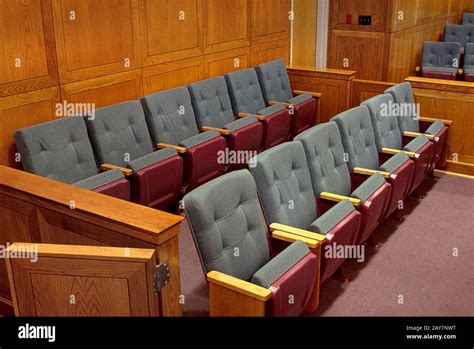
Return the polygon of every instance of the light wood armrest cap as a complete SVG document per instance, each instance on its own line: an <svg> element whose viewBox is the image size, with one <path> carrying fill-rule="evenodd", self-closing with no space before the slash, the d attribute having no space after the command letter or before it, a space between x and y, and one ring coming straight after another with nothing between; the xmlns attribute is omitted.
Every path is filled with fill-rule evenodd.
<svg viewBox="0 0 474 349"><path fill-rule="evenodd" d="M320 242L321 243L325 241L326 239L324 235L309 231L285 225L278 223L272 223L269 227L271 232L278 231L291 234L294 235L299 236Z"/></svg>
<svg viewBox="0 0 474 349"><path fill-rule="evenodd" d="M261 121L265 119L266 118L262 115L246 113L239 113L238 116L241 117L245 117L252 116L256 117L257 120Z"/></svg>
<svg viewBox="0 0 474 349"><path fill-rule="evenodd" d="M320 198L331 201L339 202L345 199L349 200L355 207L359 207L361 203L361 200L354 198L341 195L327 192L321 192L320 194Z"/></svg>
<svg viewBox="0 0 474 349"><path fill-rule="evenodd" d="M447 126L451 126L453 122L452 120L440 119L419 116L418 119L419 121L426 122L436 122L434 121L440 120Z"/></svg>
<svg viewBox="0 0 474 349"><path fill-rule="evenodd" d="M355 167L353 171L354 173L364 175L370 176L376 173L377 173L381 174L385 179L390 178L391 174L391 173L388 172L375 170L358 167Z"/></svg>
<svg viewBox="0 0 474 349"><path fill-rule="evenodd" d="M313 97L316 98L320 98L322 95L322 93L306 91L302 90L293 90L293 93L294 95L309 94Z"/></svg>
<svg viewBox="0 0 474 349"><path fill-rule="evenodd" d="M288 108L293 108L293 105L291 103L281 102L273 101L269 101L268 105L269 104L271 106L280 104Z"/></svg>
<svg viewBox="0 0 474 349"><path fill-rule="evenodd" d="M214 283L237 292L261 301L266 301L271 298L272 293L270 290L262 287L226 274L216 271L210 271L207 275L207 279L209 282Z"/></svg>
<svg viewBox="0 0 474 349"><path fill-rule="evenodd" d="M157 146L158 149L163 149L169 147L173 148L179 153L186 153L187 149L184 147L174 145L165 143L158 143Z"/></svg>
<svg viewBox="0 0 474 349"><path fill-rule="evenodd" d="M131 169L125 168L118 166L110 164L105 163L100 166L100 170L107 171L115 169L119 169L125 176L130 176L133 174L133 170Z"/></svg>
<svg viewBox="0 0 474 349"><path fill-rule="evenodd" d="M436 136L429 134L425 134L416 132L412 132L406 131L402 134L407 137L415 138L422 135L426 137L431 140L435 139L436 137Z"/></svg>
<svg viewBox="0 0 474 349"><path fill-rule="evenodd" d="M417 153L408 151L400 150L389 148L382 148L382 153L393 155L397 154L401 152L405 153L408 157L413 158L418 158L419 156Z"/></svg>
<svg viewBox="0 0 474 349"><path fill-rule="evenodd" d="M208 126L204 126L200 129L203 131L205 131L214 130L218 132L222 135L223 135L227 136L231 134L231 131L226 129L217 128Z"/></svg>
<svg viewBox="0 0 474 349"><path fill-rule="evenodd" d="M310 249L314 249L315 248L319 245L319 241L308 238L302 236L296 235L290 233L284 232L277 230L276 230L272 232L272 238L292 243L299 240L304 242Z"/></svg>

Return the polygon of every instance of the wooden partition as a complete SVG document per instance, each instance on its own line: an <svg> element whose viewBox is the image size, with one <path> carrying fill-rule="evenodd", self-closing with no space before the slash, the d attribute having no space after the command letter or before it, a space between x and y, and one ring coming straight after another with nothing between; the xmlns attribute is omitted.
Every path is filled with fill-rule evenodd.
<svg viewBox="0 0 474 349"><path fill-rule="evenodd" d="M157 310L161 316L181 316L181 306L179 302L180 286L179 253L178 245L179 224L184 218L65 184L52 180L6 167L0 165L0 244L4 247L9 243L21 242L26 243L39 243L69 245L102 246L151 249L155 251L156 264L167 263L169 270L169 281L158 294L157 299L159 306ZM5 259L0 259L0 313L5 315L12 314L12 301L6 268ZM64 270L64 275L68 275L69 270ZM150 290L141 290L146 293Z"/></svg>
<svg viewBox="0 0 474 349"><path fill-rule="evenodd" d="M21 168L12 137L15 129L60 117L56 112L58 103L92 103L99 107L137 98L145 94L163 90L279 58L289 61L291 0L31 0L25 1L14 0L0 2L0 28L3 44L0 48L0 152L0 164Z"/></svg>
<svg viewBox="0 0 474 349"><path fill-rule="evenodd" d="M350 108L351 88L352 81L357 72L351 71L328 69L319 69L311 67L289 66L288 71L293 89L299 90L303 90L322 93L319 104L318 122L327 122L333 116L341 112Z"/></svg>
<svg viewBox="0 0 474 349"><path fill-rule="evenodd" d="M401 82L406 76L415 75L415 67L420 65L423 41L437 41L442 40L445 25L449 23L459 23L462 13L474 9L474 1L469 0L335 0L330 2L330 32L328 56L328 67L339 69L357 70L357 79L397 82ZM359 16L372 16L372 25L359 25Z"/></svg>

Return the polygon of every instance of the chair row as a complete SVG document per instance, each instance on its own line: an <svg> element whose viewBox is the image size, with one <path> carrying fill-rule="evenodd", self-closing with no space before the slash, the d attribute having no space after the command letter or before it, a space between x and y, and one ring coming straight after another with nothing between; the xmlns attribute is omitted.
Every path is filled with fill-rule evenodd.
<svg viewBox="0 0 474 349"><path fill-rule="evenodd" d="M226 172L245 167L245 163L230 163L225 156L226 148L233 153L246 153L250 157L261 151L286 141L315 124L318 94L292 90L284 62L280 60L194 83L188 86L148 95L138 100L126 102L97 109L90 115L69 117L17 130L14 135L25 171L43 176L152 207L164 209L176 204L181 195Z"/></svg>
<svg viewBox="0 0 474 349"><path fill-rule="evenodd" d="M462 17L462 25L473 25L474 23L474 13L464 13Z"/></svg>
<svg viewBox="0 0 474 349"><path fill-rule="evenodd" d="M434 122L424 134L414 134L422 129L413 113L404 117L386 112L386 106L411 104L413 97L410 84L404 83L386 90L385 94L374 97L359 106L333 117L330 122L315 126L298 135L293 141L278 145L259 154L248 170L240 170L217 178L189 193L183 199L184 207L199 253L203 267L211 284L231 289L242 297L250 297L267 292L266 304L267 314L277 316L299 315L304 311L314 311L319 286L340 269L346 257L327 255L328 248L339 246L353 246L367 242L378 225L397 210L401 202L417 188L433 167L437 152L446 138L447 128L439 121ZM232 299L211 299L211 303L220 302L232 302ZM416 136L409 143L404 142L403 135ZM294 302L287 302L290 296Z"/></svg>
<svg viewBox="0 0 474 349"><path fill-rule="evenodd" d="M424 42L423 47L421 69L417 66L417 73L423 77L455 80L474 81L474 43L467 43L463 55L461 52L461 47L459 43L451 42Z"/></svg>

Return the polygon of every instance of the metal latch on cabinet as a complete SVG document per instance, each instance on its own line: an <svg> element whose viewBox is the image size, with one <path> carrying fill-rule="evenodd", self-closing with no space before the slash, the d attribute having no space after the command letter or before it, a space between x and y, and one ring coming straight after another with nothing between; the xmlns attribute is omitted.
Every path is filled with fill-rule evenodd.
<svg viewBox="0 0 474 349"><path fill-rule="evenodd" d="M159 295L158 294L164 286L165 286L169 283L170 273L170 269L167 261L165 261L155 266L155 268L153 278L153 288L155 295Z"/></svg>

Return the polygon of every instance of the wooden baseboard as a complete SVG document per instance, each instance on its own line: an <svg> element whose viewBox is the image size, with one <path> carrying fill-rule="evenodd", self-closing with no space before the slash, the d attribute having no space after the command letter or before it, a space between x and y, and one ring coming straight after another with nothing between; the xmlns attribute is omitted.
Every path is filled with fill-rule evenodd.
<svg viewBox="0 0 474 349"><path fill-rule="evenodd" d="M449 175L461 177L463 178L474 179L474 176L458 173L443 170L439 170L435 169L435 173L437 173Z"/></svg>
<svg viewBox="0 0 474 349"><path fill-rule="evenodd" d="M0 316L14 316L14 313L13 302L10 300L0 296Z"/></svg>
<svg viewBox="0 0 474 349"><path fill-rule="evenodd" d="M456 162L451 160L448 160L445 167L442 169L445 171L450 172L467 175L470 176L474 176L474 164L465 162L459 162L461 161Z"/></svg>

